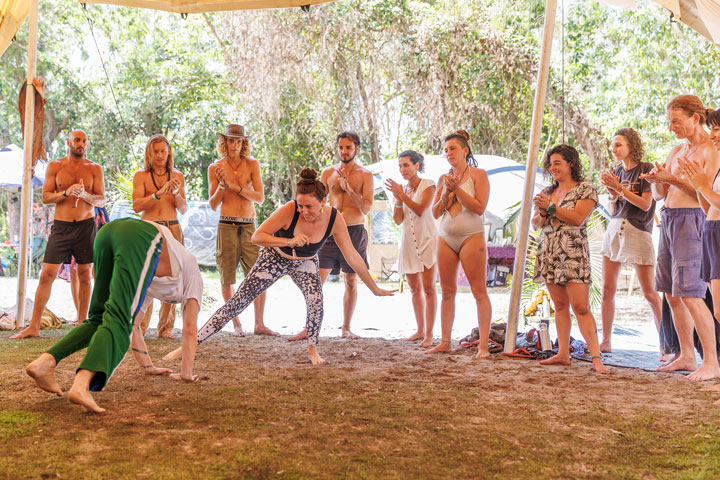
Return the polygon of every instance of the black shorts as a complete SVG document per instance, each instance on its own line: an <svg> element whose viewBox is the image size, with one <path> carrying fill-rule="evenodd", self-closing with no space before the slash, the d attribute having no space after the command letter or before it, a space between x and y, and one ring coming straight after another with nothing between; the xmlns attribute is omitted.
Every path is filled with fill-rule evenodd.
<svg viewBox="0 0 720 480"><path fill-rule="evenodd" d="M355 273L345 259L341 251L337 245L333 236L329 236L322 248L318 253L319 263L319 268L324 269L332 269L330 274L337 275L341 271L345 273ZM367 260L367 245L368 235L363 225L354 225L347 227L352 244L360 255L366 266L370 267Z"/></svg>
<svg viewBox="0 0 720 480"><path fill-rule="evenodd" d="M65 221L54 220L49 237L44 258L44 263L55 264L71 263L71 259L74 255L77 264L89 264L93 263L93 245L96 233L96 226L95 219L91 217L85 220L69 222Z"/></svg>

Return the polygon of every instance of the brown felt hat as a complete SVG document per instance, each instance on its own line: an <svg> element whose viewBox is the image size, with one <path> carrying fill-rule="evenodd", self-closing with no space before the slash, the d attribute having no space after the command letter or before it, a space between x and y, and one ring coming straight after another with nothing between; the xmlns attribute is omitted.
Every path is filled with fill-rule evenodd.
<svg viewBox="0 0 720 480"><path fill-rule="evenodd" d="M225 133L215 133L220 138L230 137L237 138L247 138L245 135L243 126L236 124L229 124L226 128Z"/></svg>

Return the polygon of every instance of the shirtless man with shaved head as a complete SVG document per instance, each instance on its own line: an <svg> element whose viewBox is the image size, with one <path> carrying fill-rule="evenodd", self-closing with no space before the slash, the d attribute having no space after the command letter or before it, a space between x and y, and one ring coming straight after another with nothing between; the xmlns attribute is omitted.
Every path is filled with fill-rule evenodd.
<svg viewBox="0 0 720 480"><path fill-rule="evenodd" d="M93 259L93 246L96 230L94 215L94 207L103 207L106 201L105 197L103 173L100 166L86 158L88 143L87 134L81 130L73 130L67 141L68 152L66 156L49 163L43 187L42 200L44 204L56 204L53 223L47 245L38 287L36 291L32 317L30 325L10 338L19 339L39 336L41 316L50 296L52 285L62 264L71 262L71 257L75 257L80 284L79 289L78 322L84 320L87 316L90 297L90 278Z"/></svg>

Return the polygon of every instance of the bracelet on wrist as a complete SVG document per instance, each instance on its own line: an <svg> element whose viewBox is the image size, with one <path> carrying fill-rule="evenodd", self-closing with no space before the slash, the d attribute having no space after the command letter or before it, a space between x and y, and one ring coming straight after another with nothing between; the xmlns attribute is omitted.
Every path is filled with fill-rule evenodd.
<svg viewBox="0 0 720 480"><path fill-rule="evenodd" d="M287 247L290 247L290 239L287 239Z"/></svg>
<svg viewBox="0 0 720 480"><path fill-rule="evenodd" d="M66 190L62 192L62 195L67 198L68 197L67 192L67 188Z"/></svg>
<svg viewBox="0 0 720 480"><path fill-rule="evenodd" d="M396 208L398 209L403 208L403 204L402 203L398 203L395 205L395 209Z"/></svg>
<svg viewBox="0 0 720 480"><path fill-rule="evenodd" d="M243 187L242 186L238 187L240 188L238 192L238 195L242 195L243 189Z"/></svg>
<svg viewBox="0 0 720 480"><path fill-rule="evenodd" d="M442 203L444 203L446 205L448 204L448 200L443 199L441 195L441 199Z"/></svg>
<svg viewBox="0 0 720 480"><path fill-rule="evenodd" d="M223 183L219 183L219 188L221 189L225 189L227 188Z"/></svg>
<svg viewBox="0 0 720 480"><path fill-rule="evenodd" d="M153 200L158 201L161 199L157 196L157 193L153 193L152 196Z"/></svg>

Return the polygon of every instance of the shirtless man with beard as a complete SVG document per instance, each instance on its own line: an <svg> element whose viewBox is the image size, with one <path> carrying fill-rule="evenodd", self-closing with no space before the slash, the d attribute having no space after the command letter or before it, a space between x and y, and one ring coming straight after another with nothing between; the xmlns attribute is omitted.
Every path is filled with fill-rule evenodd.
<svg viewBox="0 0 720 480"><path fill-rule="evenodd" d="M104 206L106 202L105 195L103 173L100 166L86 158L88 143L87 134L81 130L73 130L69 135L67 142L68 152L66 156L49 163L43 187L42 200L43 204L56 204L53 223L47 245L37 290L36 290L31 323L23 330L9 338L21 339L39 336L41 317L50 296L53 283L62 264L71 262L71 258L75 256L79 281L78 310L78 323L87 317L91 291L90 280L93 257L93 247L96 231L94 208Z"/></svg>

